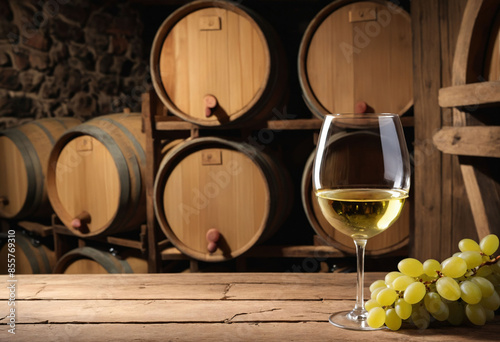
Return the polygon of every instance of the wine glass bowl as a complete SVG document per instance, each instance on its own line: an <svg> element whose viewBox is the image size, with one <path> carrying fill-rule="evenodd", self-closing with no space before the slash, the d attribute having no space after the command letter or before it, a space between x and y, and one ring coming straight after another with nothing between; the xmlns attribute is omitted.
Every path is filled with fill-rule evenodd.
<svg viewBox="0 0 500 342"><path fill-rule="evenodd" d="M312 181L320 209L328 223L336 230L353 238L356 249L358 267L357 282L357 298L355 307L352 311L336 313L330 316L330 322L339 327L357 330L374 330L366 324L366 312L363 301L364 255L365 247L368 239L386 230L397 220L404 206L405 200L408 196L410 181L410 170L409 157L401 123L398 114L334 114L325 116L319 137L313 166Z"/></svg>

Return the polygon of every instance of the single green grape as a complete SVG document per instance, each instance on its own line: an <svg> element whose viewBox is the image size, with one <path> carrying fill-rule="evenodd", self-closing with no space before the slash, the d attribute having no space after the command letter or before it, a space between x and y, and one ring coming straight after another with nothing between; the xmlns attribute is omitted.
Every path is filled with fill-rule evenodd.
<svg viewBox="0 0 500 342"><path fill-rule="evenodd" d="M490 266L491 265L483 265L478 269L476 274L477 276L486 277L494 272L492 270Z"/></svg>
<svg viewBox="0 0 500 342"><path fill-rule="evenodd" d="M414 282L408 286L404 293L404 299L407 303L411 304L415 304L421 301L424 297L426 293L426 289L424 284L420 282Z"/></svg>
<svg viewBox="0 0 500 342"><path fill-rule="evenodd" d="M435 278L438 276L437 272L442 270L441 269L441 263L438 261L434 259L427 259L423 264L423 269L425 274L430 277Z"/></svg>
<svg viewBox="0 0 500 342"><path fill-rule="evenodd" d="M500 308L500 295L495 290L492 295L488 297L483 297L480 302L480 305L487 309L495 311Z"/></svg>
<svg viewBox="0 0 500 342"><path fill-rule="evenodd" d="M483 277L475 276L470 278L470 282L471 281L477 285L478 285L481 290L482 294L482 297L488 297L492 295L494 291L494 287L492 283L487 279Z"/></svg>
<svg viewBox="0 0 500 342"><path fill-rule="evenodd" d="M386 315L384 309L380 307L374 307L368 312L366 321L369 326L373 328L380 328L385 322Z"/></svg>
<svg viewBox="0 0 500 342"><path fill-rule="evenodd" d="M402 324L402 320L401 319L397 313L394 308L390 308L386 310L385 325L390 329L394 331L395 331L399 330Z"/></svg>
<svg viewBox="0 0 500 342"><path fill-rule="evenodd" d="M438 293L434 292L429 292L425 295L424 299L424 303L425 307L430 314L434 313L438 311L442 302L441 298Z"/></svg>
<svg viewBox="0 0 500 342"><path fill-rule="evenodd" d="M384 288L386 289L383 289L379 292L378 293L376 298L377 302L383 306L387 306L392 305L395 301L397 299L398 295L394 289L388 288Z"/></svg>
<svg viewBox="0 0 500 342"><path fill-rule="evenodd" d="M484 254L488 255L489 256L494 254L497 250L499 246L499 239L496 235L492 234L486 236L482 239L481 240L479 245Z"/></svg>
<svg viewBox="0 0 500 342"><path fill-rule="evenodd" d="M486 322L486 313L482 305L478 304L467 304L465 308L465 313L470 322L476 325L483 326Z"/></svg>
<svg viewBox="0 0 500 342"><path fill-rule="evenodd" d="M459 299L461 294L461 292L460 288L458 284L453 278L449 277L442 277L437 280L436 285L436 289L440 296L446 299L451 301L455 301Z"/></svg>
<svg viewBox="0 0 500 342"><path fill-rule="evenodd" d="M413 323L416 327L420 329L427 329L430 323L430 316L423 306L414 306L413 311L411 315L411 319Z"/></svg>
<svg viewBox="0 0 500 342"><path fill-rule="evenodd" d="M387 286L384 280L377 280L371 284L369 288L371 293L372 292L377 288L381 288L380 287L386 288Z"/></svg>
<svg viewBox="0 0 500 342"><path fill-rule="evenodd" d="M403 275L402 273L396 271L392 271L394 272L391 272L386 275L384 280L387 286L388 287L392 288L392 282L397 278Z"/></svg>
<svg viewBox="0 0 500 342"><path fill-rule="evenodd" d="M392 288L397 291L405 291L408 286L413 283L416 282L415 278L412 277L407 275L403 275L395 279L392 284Z"/></svg>
<svg viewBox="0 0 500 342"><path fill-rule="evenodd" d="M418 260L413 258L405 258L398 263L398 270L402 273L408 276L413 277L419 277L420 275L424 273L423 267L422 263Z"/></svg>
<svg viewBox="0 0 500 342"><path fill-rule="evenodd" d="M442 267L442 272L445 276L453 278L459 278L463 276L466 272L467 270L467 266L466 261L459 257L450 257L443 261L441 265Z"/></svg>
<svg viewBox="0 0 500 342"><path fill-rule="evenodd" d="M404 320L409 318L411 316L412 310L412 305L408 303L402 298L398 298L395 303L395 308L396 312L400 318Z"/></svg>
<svg viewBox="0 0 500 342"><path fill-rule="evenodd" d="M436 320L440 321L444 321L448 319L449 315L449 308L447 304L441 301L439 305L439 306L438 310L437 310L431 314Z"/></svg>
<svg viewBox="0 0 500 342"><path fill-rule="evenodd" d="M462 324L463 321L465 317L465 313L464 308L461 302L453 301L452 301L447 303L447 304L449 308L449 316L447 320L450 324L457 326L461 324Z"/></svg>
<svg viewBox="0 0 500 342"><path fill-rule="evenodd" d="M381 307L381 306L376 300L372 299L369 299L365 304L365 309L368 311L375 307Z"/></svg>
<svg viewBox="0 0 500 342"><path fill-rule="evenodd" d="M500 274L500 261L496 261L498 262L493 263L490 267L493 273Z"/></svg>
<svg viewBox="0 0 500 342"><path fill-rule="evenodd" d="M481 249L478 243L475 241L471 239L465 238L467 239L463 239L459 242L458 246L461 252L470 251L477 251L481 252Z"/></svg>
<svg viewBox="0 0 500 342"><path fill-rule="evenodd" d="M380 287L378 288L377 288L373 291L371 293L371 299L376 300L377 296L380 291L384 290L384 288Z"/></svg>
<svg viewBox="0 0 500 342"><path fill-rule="evenodd" d="M495 312L493 310L487 309L485 307L486 320L487 322L492 321L494 320L495 316Z"/></svg>
<svg viewBox="0 0 500 342"><path fill-rule="evenodd" d="M461 299L465 302L469 304L476 304L480 302L482 298L482 292L479 286L473 282L468 280L464 281L460 284L461 295Z"/></svg>
<svg viewBox="0 0 500 342"><path fill-rule="evenodd" d="M500 289L500 274L497 274L494 273L490 274L485 277L484 277L492 283L494 287L499 287Z"/></svg>
<svg viewBox="0 0 500 342"><path fill-rule="evenodd" d="M467 251L459 254L459 257L463 259L466 263L467 265L467 269L473 269L481 265L483 261L483 258L480 252L476 251Z"/></svg>

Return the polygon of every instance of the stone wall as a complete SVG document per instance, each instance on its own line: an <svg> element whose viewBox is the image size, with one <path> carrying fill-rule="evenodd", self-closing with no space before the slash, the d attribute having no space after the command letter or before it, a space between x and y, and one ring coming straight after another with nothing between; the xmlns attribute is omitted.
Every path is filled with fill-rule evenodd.
<svg viewBox="0 0 500 342"><path fill-rule="evenodd" d="M119 112L126 108L140 112L140 94L150 89L148 64L144 55L142 33L143 28L141 16L128 1L66 0L0 0L0 129L34 118L72 116L85 120L103 114Z"/></svg>

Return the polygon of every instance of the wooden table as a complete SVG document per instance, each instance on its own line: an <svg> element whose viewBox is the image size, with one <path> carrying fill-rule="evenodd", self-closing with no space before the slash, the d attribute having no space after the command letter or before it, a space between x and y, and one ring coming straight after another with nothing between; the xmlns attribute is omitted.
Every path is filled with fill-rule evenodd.
<svg viewBox="0 0 500 342"><path fill-rule="evenodd" d="M78 275L17 275L15 306L16 310L15 335L8 333L9 309L8 300L0 300L0 341L354 341L485 341L500 340L500 317L482 327L468 326L455 327L445 326L419 330L410 325L397 332L387 331L358 332L339 329L328 323L328 317L333 311L353 308L355 295L355 274L253 273L197 273L185 274ZM3 283L0 289L0 299L9 298L8 278L2 275ZM382 278L383 274L367 274L366 283Z"/></svg>

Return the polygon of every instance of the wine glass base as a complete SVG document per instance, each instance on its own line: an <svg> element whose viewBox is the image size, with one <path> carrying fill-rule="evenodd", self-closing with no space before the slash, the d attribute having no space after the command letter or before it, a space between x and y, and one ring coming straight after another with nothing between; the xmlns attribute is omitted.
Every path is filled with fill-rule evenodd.
<svg viewBox="0 0 500 342"><path fill-rule="evenodd" d="M377 328L373 328L368 325L366 321L366 316L358 315L354 314L353 311L344 311L338 312L332 314L329 318L329 322L335 326L345 329L361 331L369 331L385 329L383 327Z"/></svg>

